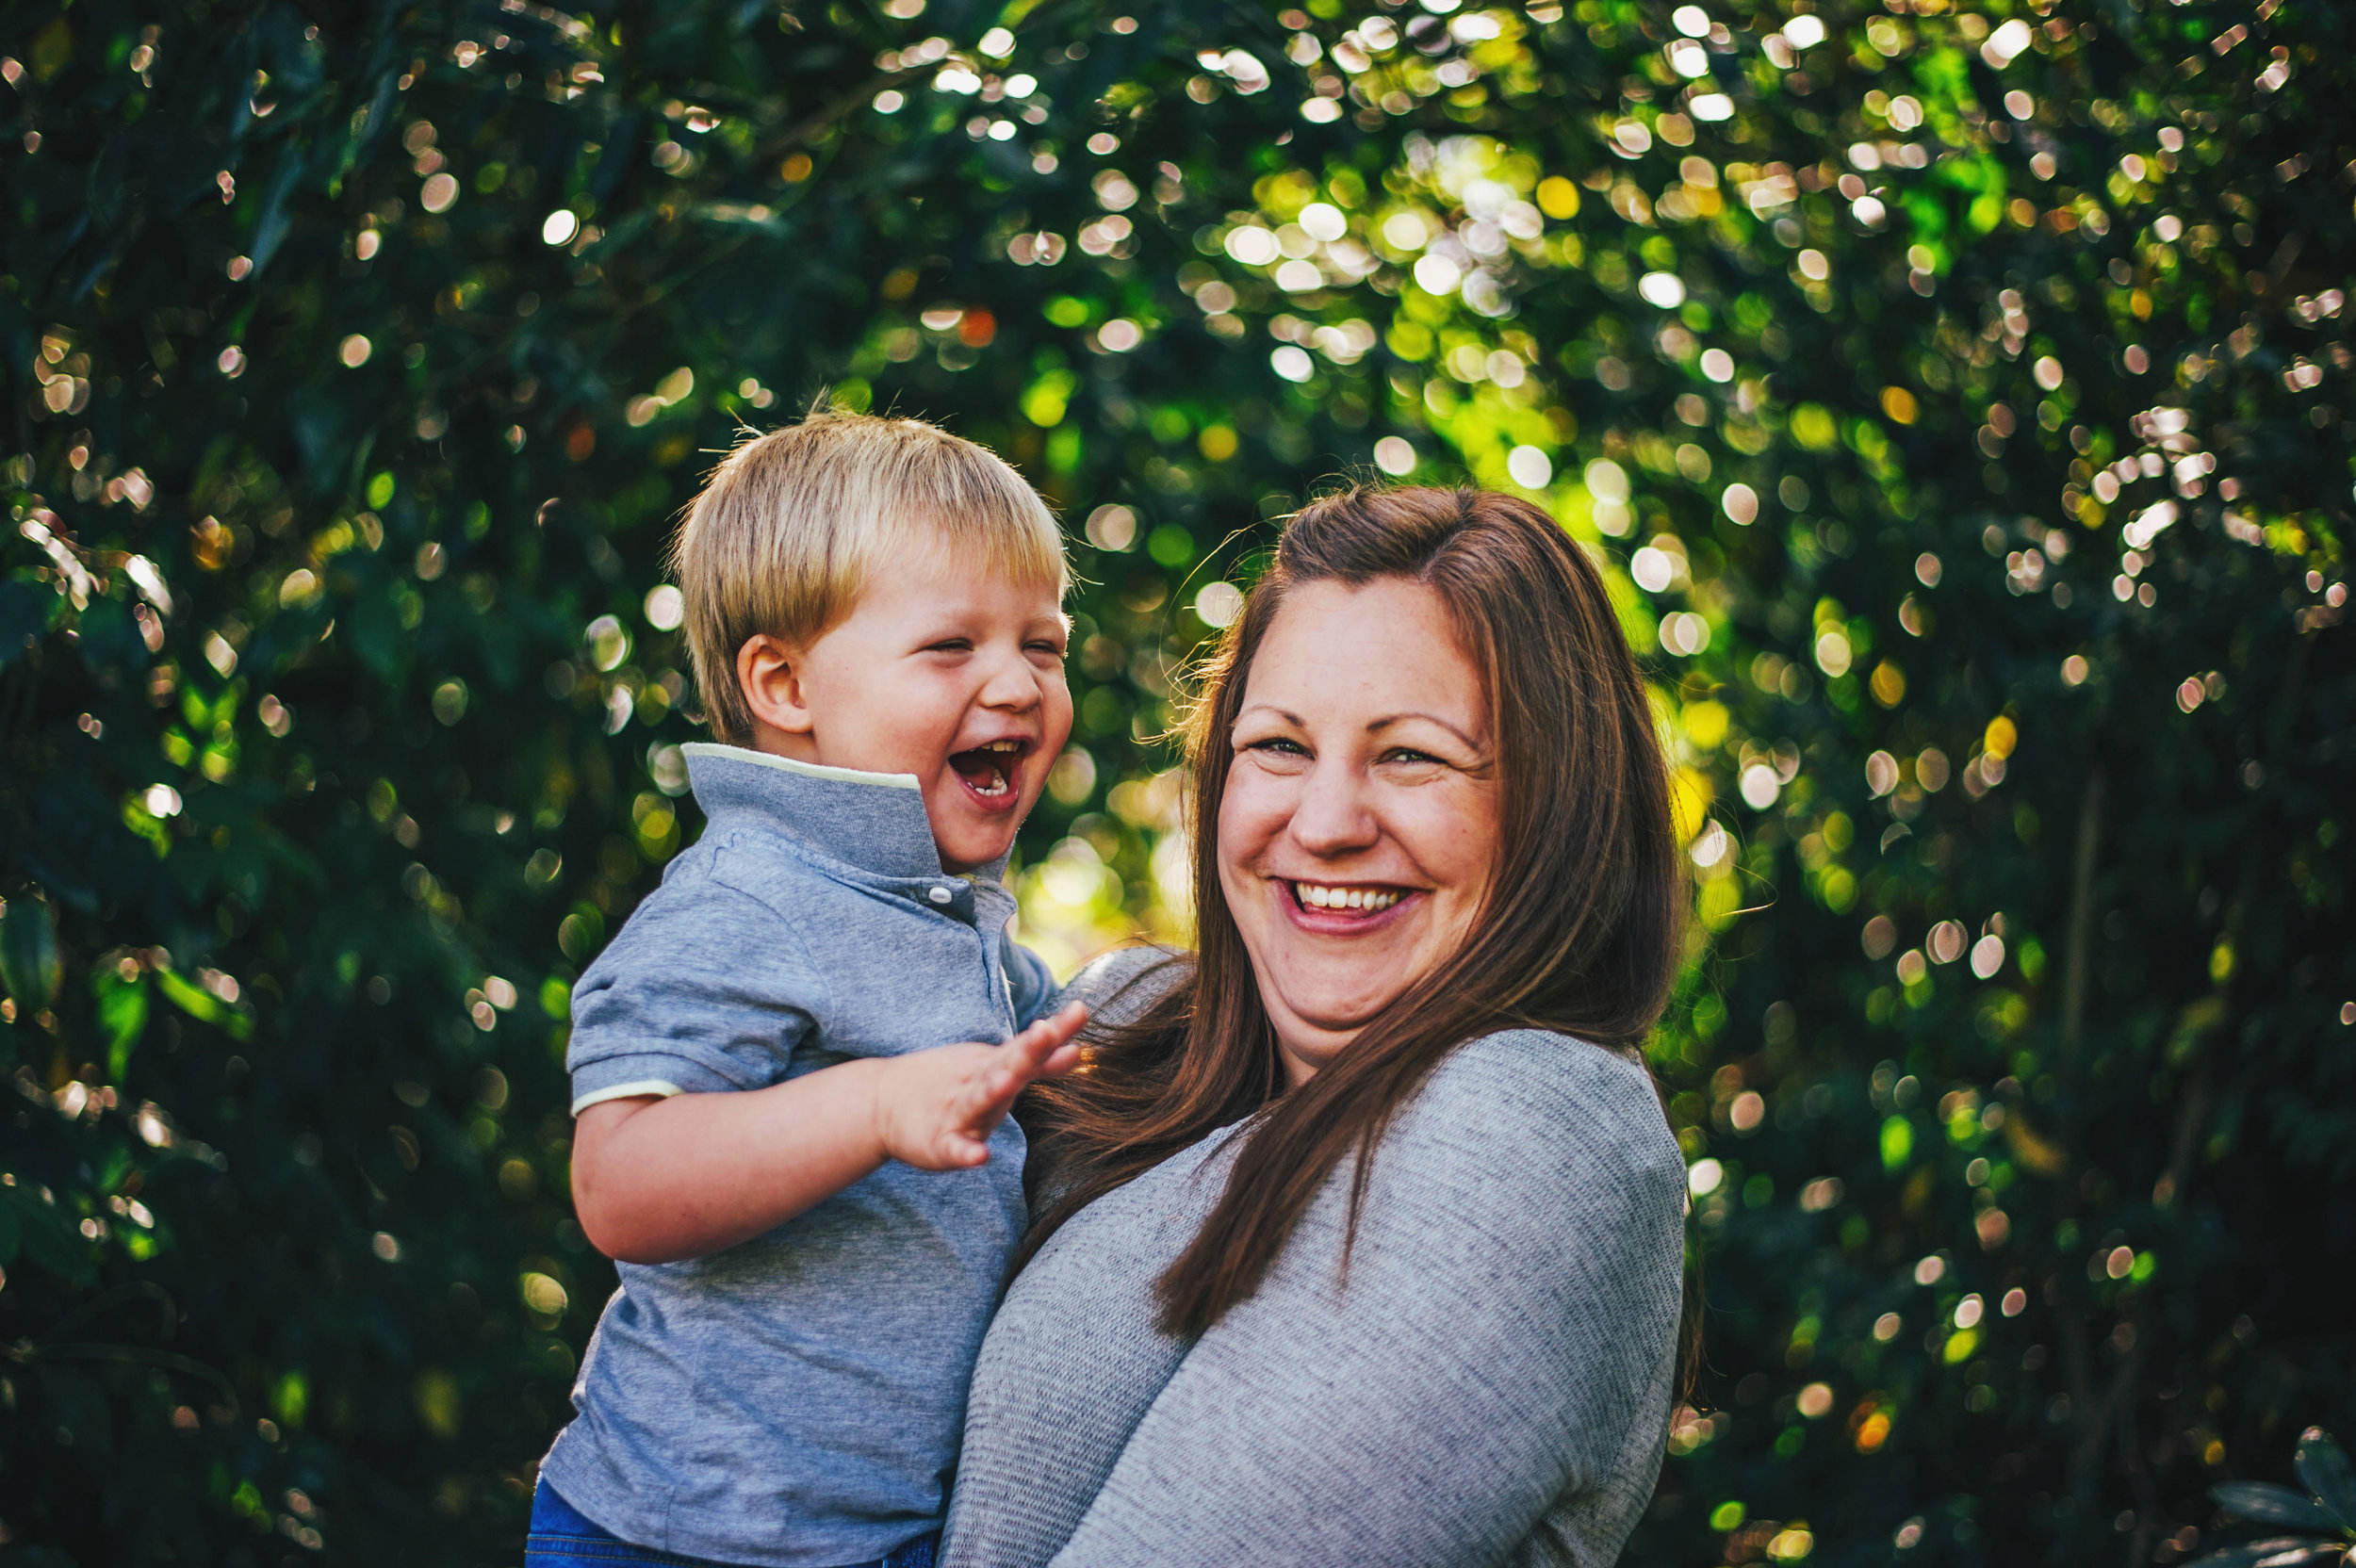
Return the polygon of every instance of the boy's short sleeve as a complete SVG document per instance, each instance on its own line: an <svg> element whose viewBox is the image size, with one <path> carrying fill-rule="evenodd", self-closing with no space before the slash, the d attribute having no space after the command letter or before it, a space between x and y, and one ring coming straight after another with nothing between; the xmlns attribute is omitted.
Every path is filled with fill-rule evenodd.
<svg viewBox="0 0 2356 1568"><path fill-rule="evenodd" d="M822 1000L814 974L788 923L764 904L724 886L703 881L688 889L666 888L646 901L575 986L566 1065L572 1080L572 1114L607 1099L762 1088L789 1077L795 1045L812 1030Z"/></svg>
<svg viewBox="0 0 2356 1568"><path fill-rule="evenodd" d="M1004 940L1004 965L1010 1001L1018 1030L1026 1027L1051 1010L1057 997L1058 986L1044 960L1008 937Z"/></svg>

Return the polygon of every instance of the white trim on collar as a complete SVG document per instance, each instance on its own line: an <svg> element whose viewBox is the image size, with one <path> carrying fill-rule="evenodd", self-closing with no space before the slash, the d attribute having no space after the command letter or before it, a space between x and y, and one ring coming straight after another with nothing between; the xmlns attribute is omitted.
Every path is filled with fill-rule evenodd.
<svg viewBox="0 0 2356 1568"><path fill-rule="evenodd" d="M706 757L746 763L820 779L921 792L922 785L915 775L874 773L802 761L744 747L708 742L684 743L680 749L688 757Z"/></svg>

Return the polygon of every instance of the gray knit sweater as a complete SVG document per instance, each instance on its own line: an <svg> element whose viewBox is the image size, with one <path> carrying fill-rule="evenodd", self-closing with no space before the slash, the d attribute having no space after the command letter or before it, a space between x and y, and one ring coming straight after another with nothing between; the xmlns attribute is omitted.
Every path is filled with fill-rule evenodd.
<svg viewBox="0 0 2356 1568"><path fill-rule="evenodd" d="M1198 1231L1251 1124L1221 1130L1095 1202L1065 1224L1012 1284L990 1330L974 1376L947 1530L946 1568L1434 1568L1612 1564L1654 1489L1665 1435L1680 1298L1684 1165L1642 1068L1594 1046L1549 1032L1519 1029L1472 1041L1447 1059L1380 1142L1347 1278L1339 1270L1351 1166L1337 1168L1257 1293L1191 1342L1160 1333L1152 1284ZM1132 1013L1159 975L1117 994L1159 955L1123 952L1084 972L1071 992Z"/></svg>

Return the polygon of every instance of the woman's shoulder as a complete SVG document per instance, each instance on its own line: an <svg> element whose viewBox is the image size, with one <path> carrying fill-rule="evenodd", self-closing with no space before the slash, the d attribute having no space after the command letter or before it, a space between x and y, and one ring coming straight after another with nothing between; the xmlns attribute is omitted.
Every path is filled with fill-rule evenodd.
<svg viewBox="0 0 2356 1568"><path fill-rule="evenodd" d="M1514 1028L1479 1037L1449 1054L1402 1113L1393 1134L1405 1151L1433 1144L1461 1153L1475 1152L1503 1178L1516 1168L1552 1172L1567 1166L1594 1168L1596 1164L1673 1175L1682 1190L1684 1164L1652 1080L1641 1061L1567 1034L1538 1028ZM1499 1160L1503 1150L1513 1150L1520 1158Z"/></svg>
<svg viewBox="0 0 2356 1568"><path fill-rule="evenodd" d="M1086 1004L1097 1023L1118 1026L1134 1021L1171 989L1186 981L1192 973L1192 954L1174 948L1150 944L1112 950L1085 964L1053 1002L1055 1008L1074 1000Z"/></svg>

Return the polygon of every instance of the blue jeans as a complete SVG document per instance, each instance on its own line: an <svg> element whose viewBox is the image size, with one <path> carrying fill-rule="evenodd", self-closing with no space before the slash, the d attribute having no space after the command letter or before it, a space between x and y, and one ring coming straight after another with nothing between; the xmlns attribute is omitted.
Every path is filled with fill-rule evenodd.
<svg viewBox="0 0 2356 1568"><path fill-rule="evenodd" d="M623 1541L583 1516L543 1480L536 1488L525 1552L525 1568L585 1568L589 1565L659 1565L663 1568L727 1568L712 1561L635 1545ZM937 1533L927 1533L884 1558L844 1568L933 1568L939 1544Z"/></svg>

